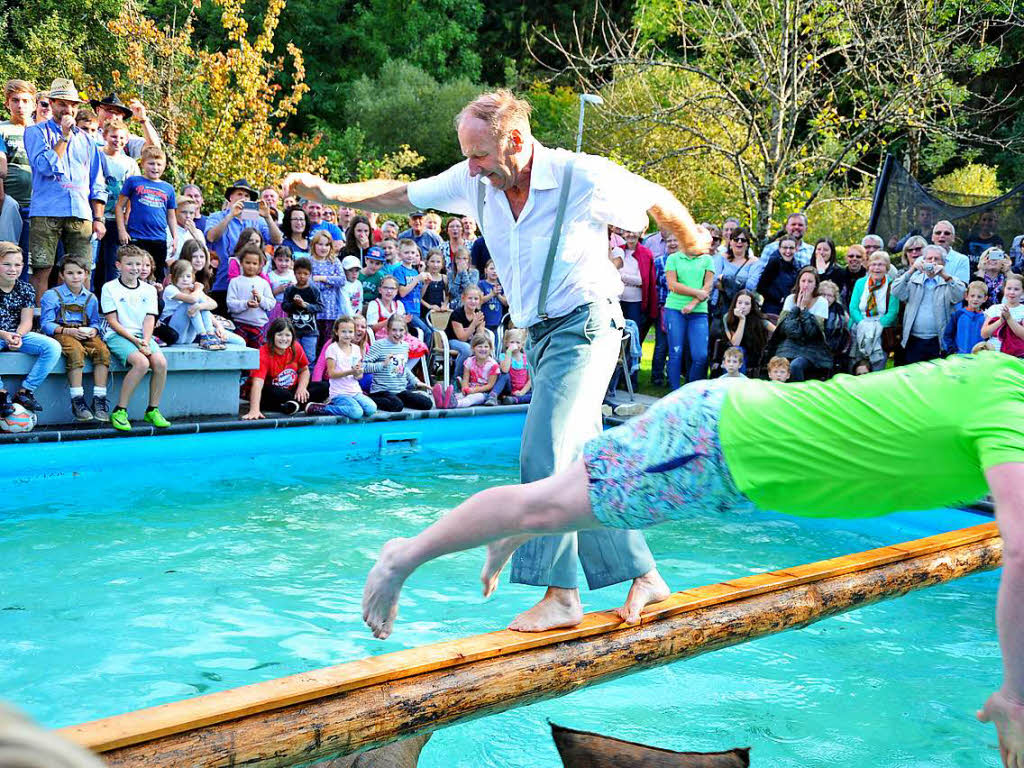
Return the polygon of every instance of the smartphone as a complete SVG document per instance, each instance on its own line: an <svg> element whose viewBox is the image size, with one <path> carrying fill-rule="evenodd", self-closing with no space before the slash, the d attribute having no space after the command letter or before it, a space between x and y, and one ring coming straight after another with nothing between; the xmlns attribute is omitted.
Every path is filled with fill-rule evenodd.
<svg viewBox="0 0 1024 768"><path fill-rule="evenodd" d="M247 201L243 203L243 209L239 218L246 221L257 221L261 219L259 212L259 203L255 201Z"/></svg>

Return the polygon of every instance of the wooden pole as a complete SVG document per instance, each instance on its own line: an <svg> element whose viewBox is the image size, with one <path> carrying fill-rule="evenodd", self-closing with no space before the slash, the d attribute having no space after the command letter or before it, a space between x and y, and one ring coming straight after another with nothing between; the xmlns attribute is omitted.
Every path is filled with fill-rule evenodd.
<svg viewBox="0 0 1024 768"><path fill-rule="evenodd" d="M505 631L398 652L66 728L61 734L102 754L109 765L142 768L183 766L289 766L372 748L403 737L558 696L620 676L816 622L839 613L1001 565L1002 544L994 522L906 543L680 592L646 611L640 625L623 625L611 612L589 613L580 627L532 635Z"/></svg>

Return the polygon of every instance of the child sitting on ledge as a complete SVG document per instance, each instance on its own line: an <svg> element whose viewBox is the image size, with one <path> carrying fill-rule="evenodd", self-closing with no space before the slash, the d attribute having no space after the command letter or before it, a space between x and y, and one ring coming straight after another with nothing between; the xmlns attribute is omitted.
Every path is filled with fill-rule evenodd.
<svg viewBox="0 0 1024 768"><path fill-rule="evenodd" d="M69 254L59 269L64 283L45 292L41 298L40 325L42 331L57 340L63 353L70 392L72 414L77 421L109 421L110 413L107 398L107 383L111 353L101 337L102 324L99 312L99 300L86 287L91 265L81 256ZM93 386L92 409L88 407L84 397L83 372L86 356L93 361Z"/></svg>

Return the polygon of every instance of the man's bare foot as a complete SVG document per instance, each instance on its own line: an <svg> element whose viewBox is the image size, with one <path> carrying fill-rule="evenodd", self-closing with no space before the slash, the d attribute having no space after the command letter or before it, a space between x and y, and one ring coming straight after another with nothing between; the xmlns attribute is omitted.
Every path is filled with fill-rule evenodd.
<svg viewBox="0 0 1024 768"><path fill-rule="evenodd" d="M518 547L534 536L532 533L509 537L487 544L487 557L481 575L484 597L488 597L496 590L500 573Z"/></svg>
<svg viewBox="0 0 1024 768"><path fill-rule="evenodd" d="M655 568L634 580L624 605L614 611L624 622L635 623L639 621L642 610L648 605L665 600L670 594L670 589Z"/></svg>
<svg viewBox="0 0 1024 768"><path fill-rule="evenodd" d="M364 587L363 604L363 619L376 637L383 639L390 635L397 612L398 597L402 586L409 572L399 567L400 555L408 540L401 538L396 538L389 541L383 546L377 562L369 573Z"/></svg>
<svg viewBox="0 0 1024 768"><path fill-rule="evenodd" d="M535 606L516 617L509 625L509 629L525 632L541 632L556 628L573 627L579 624L583 618L583 612L578 590L553 587L548 587L546 594Z"/></svg>
<svg viewBox="0 0 1024 768"><path fill-rule="evenodd" d="M977 715L978 720L982 722L991 722L996 725L999 745L1003 765L1007 768L1017 768L1024 765L1024 705L1012 700L999 690L991 695Z"/></svg>

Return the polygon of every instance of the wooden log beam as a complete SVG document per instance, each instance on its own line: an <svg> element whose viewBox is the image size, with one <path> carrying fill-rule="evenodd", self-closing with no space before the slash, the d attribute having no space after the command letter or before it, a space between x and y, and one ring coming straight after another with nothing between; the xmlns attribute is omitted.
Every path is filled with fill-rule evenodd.
<svg viewBox="0 0 1024 768"><path fill-rule="evenodd" d="M61 734L102 754L110 766L289 766L372 748L403 737L558 696L620 676L809 624L865 605L999 566L1003 547L994 522L928 538L680 592L646 611L640 625L623 625L611 612L589 613L581 627L533 635L504 631L379 656L62 729Z"/></svg>

